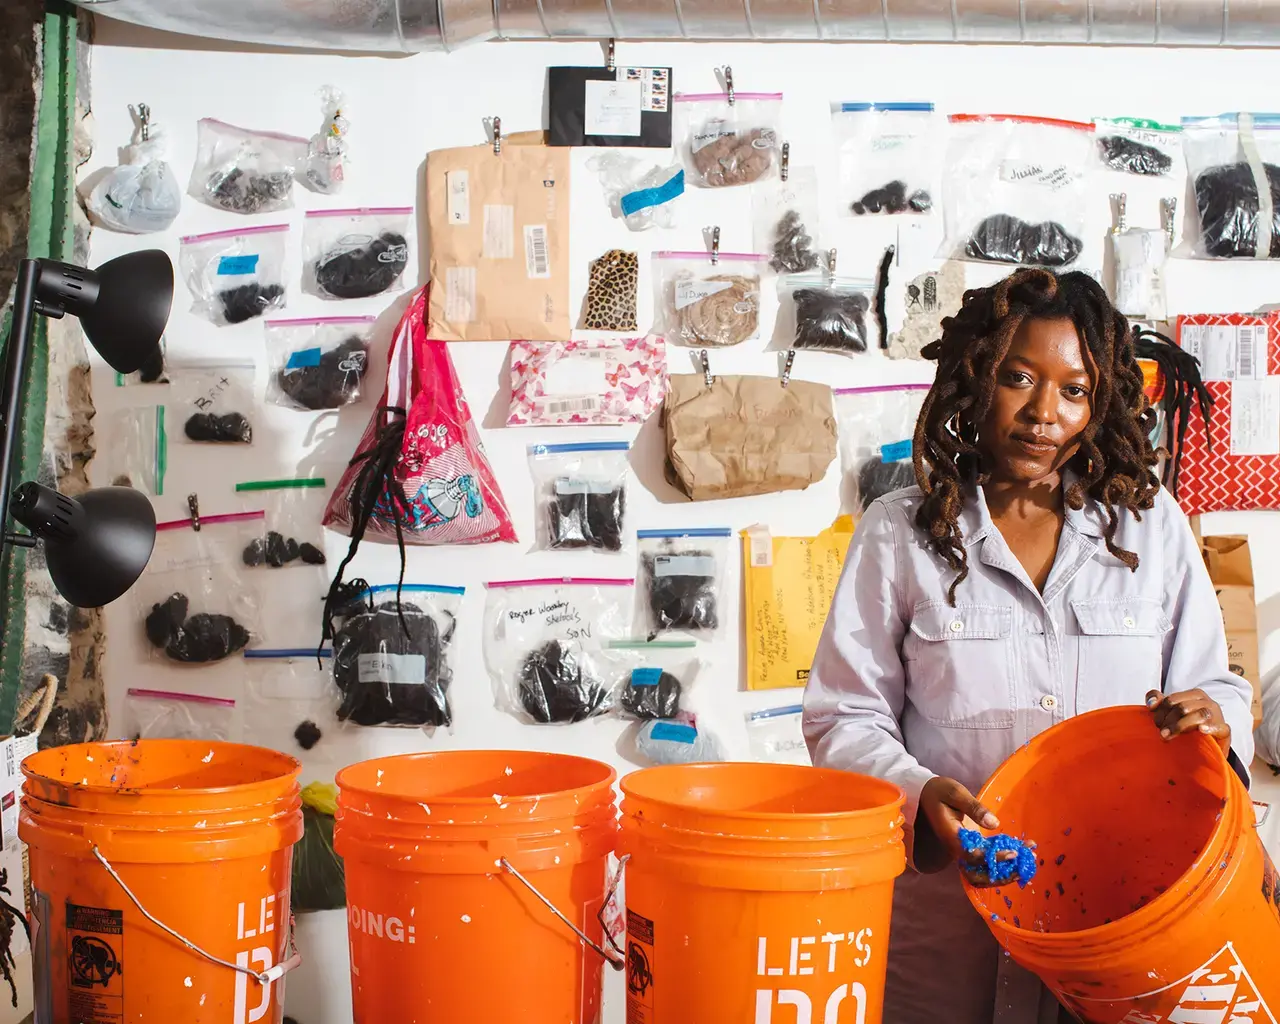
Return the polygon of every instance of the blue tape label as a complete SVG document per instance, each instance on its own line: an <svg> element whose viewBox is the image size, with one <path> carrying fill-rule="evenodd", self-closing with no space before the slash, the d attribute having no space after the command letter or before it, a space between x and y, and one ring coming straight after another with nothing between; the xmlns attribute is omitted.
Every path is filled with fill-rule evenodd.
<svg viewBox="0 0 1280 1024"><path fill-rule="evenodd" d="M671 722L656 722L651 731L651 738L655 740L664 740L691 745L696 741L697 731L695 727Z"/></svg>
<svg viewBox="0 0 1280 1024"><path fill-rule="evenodd" d="M286 364L286 369L316 367L320 365L322 353L320 347L292 352Z"/></svg>
<svg viewBox="0 0 1280 1024"><path fill-rule="evenodd" d="M902 461L910 459L913 453L913 441L908 439L882 445L880 449L882 463L889 463Z"/></svg>
<svg viewBox="0 0 1280 1024"><path fill-rule="evenodd" d="M255 274L259 259L259 254L242 254L240 255L229 255L220 257L217 268L216 275L221 276Z"/></svg>
<svg viewBox="0 0 1280 1024"><path fill-rule="evenodd" d="M640 667L632 670L631 677L631 684L638 687L651 686L658 686L662 673L662 669L655 667Z"/></svg>

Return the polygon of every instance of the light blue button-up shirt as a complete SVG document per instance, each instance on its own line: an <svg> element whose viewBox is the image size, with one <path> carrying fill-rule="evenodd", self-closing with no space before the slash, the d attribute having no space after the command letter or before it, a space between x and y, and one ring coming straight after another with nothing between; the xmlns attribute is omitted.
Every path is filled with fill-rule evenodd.
<svg viewBox="0 0 1280 1024"><path fill-rule="evenodd" d="M951 606L946 593L956 573L929 548L914 521L923 496L913 487L875 501L857 526L805 693L805 730L815 764L874 775L897 783L906 792L906 822L914 823L921 789L935 774L956 779L974 792L1022 743L1068 717L1102 707L1143 703L1147 692L1201 689L1219 704L1232 731L1233 761L1247 767L1253 756L1250 683L1229 672L1222 618L1200 551L1184 515L1164 489L1140 521L1123 511L1115 544L1140 556L1134 573L1105 549L1103 513L1090 501L1081 511L1068 510L1057 553L1042 594L1037 590L991 519L981 488L975 488L960 518L970 571ZM907 873L896 887L885 1020L898 1024L1043 1024L1057 1020L1057 1004L1036 979L1004 957L963 894L957 871L928 876Z"/></svg>

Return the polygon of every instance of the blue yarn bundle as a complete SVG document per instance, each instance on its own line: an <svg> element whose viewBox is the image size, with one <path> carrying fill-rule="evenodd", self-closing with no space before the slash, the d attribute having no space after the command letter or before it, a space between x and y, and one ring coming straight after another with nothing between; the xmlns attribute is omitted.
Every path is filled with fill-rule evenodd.
<svg viewBox="0 0 1280 1024"><path fill-rule="evenodd" d="M1006 884L1016 877L1020 888L1025 888L1035 876L1037 867L1034 845L1005 834L987 837L974 830L963 829L958 833L962 847L967 854L978 853L985 859L986 872L992 885ZM1015 852L1017 857L1008 859L999 859L999 855L1005 852ZM965 861L961 861L962 870L973 871L972 865Z"/></svg>

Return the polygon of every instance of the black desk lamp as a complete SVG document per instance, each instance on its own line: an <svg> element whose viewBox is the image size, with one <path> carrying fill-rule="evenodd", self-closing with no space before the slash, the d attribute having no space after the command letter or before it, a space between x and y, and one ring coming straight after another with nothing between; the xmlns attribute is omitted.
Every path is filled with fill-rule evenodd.
<svg viewBox="0 0 1280 1024"><path fill-rule="evenodd" d="M34 314L60 318L69 313L78 318L91 344L116 372L132 373L156 357L172 304L173 268L163 251L147 250L121 256L94 270L46 259L24 260L20 265L0 401L4 442L0 452L0 506L31 531L29 535L0 530L0 545L30 547L44 539L47 565L55 588L71 605L99 607L123 595L138 580L152 553L156 529L154 510L145 495L128 487L93 488L74 500L35 482L21 483L10 496L12 465L20 420L21 393L31 344Z"/></svg>

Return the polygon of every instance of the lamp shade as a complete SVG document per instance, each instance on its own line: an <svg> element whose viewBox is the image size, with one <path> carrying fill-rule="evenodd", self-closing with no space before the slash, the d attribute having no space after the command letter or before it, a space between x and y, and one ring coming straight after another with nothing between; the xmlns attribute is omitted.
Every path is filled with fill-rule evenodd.
<svg viewBox="0 0 1280 1024"><path fill-rule="evenodd" d="M80 607L96 607L108 604L124 594L137 581L151 557L156 535L156 519L150 501L140 492L128 487L106 487L89 490L76 499L39 484L27 482L15 489L10 505L11 515L44 542L46 563L55 588L71 604Z"/></svg>
<svg viewBox="0 0 1280 1024"><path fill-rule="evenodd" d="M144 250L119 256L97 268L98 288L97 298L89 308L75 311L90 342L112 368L121 373L132 373L141 368L157 351L171 311L174 283L173 266L167 254L159 250Z"/></svg>

